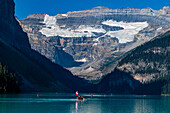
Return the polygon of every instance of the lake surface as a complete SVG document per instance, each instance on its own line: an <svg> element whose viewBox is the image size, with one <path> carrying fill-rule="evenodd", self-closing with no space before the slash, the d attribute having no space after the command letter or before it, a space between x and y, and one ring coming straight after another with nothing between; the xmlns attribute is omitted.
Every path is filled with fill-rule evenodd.
<svg viewBox="0 0 170 113"><path fill-rule="evenodd" d="M89 94L80 94L86 98L83 102L83 100L77 100L75 94L59 94L55 93L51 94L47 93L40 93L38 97L37 94L22 94L0 95L0 113L170 113L170 97L166 96L151 96L145 95L147 96L131 95L100 95L94 94L92 98Z"/></svg>

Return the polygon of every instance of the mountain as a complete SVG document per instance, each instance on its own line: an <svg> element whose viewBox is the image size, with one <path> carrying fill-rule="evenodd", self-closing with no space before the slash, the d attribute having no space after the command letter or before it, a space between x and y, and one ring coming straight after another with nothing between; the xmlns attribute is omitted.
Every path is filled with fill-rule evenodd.
<svg viewBox="0 0 170 113"><path fill-rule="evenodd" d="M168 74L166 73L169 73L170 65L170 30L156 37L150 41L136 48L130 53L123 58L119 63L117 68L121 70L129 73L134 76L134 78L141 81L141 82L145 82L159 78L160 76L164 76Z"/></svg>
<svg viewBox="0 0 170 113"><path fill-rule="evenodd" d="M119 60L131 50L136 47L150 40L154 37L162 33L167 30L170 26L170 7L164 7L159 10L154 10L150 8L139 9L137 8L131 8L111 9L103 6L99 6L91 9L80 11L75 11L69 12L65 14L58 14L55 16L51 16L47 14L36 14L30 15L26 18L19 21L23 29L28 35L31 47L33 49L45 56L53 62L62 66L70 70L73 74L88 80L99 80L105 75L113 71L117 64Z"/></svg>
<svg viewBox="0 0 170 113"><path fill-rule="evenodd" d="M96 89L98 91L104 93L123 94L129 94L152 95L169 94L170 92L169 88L170 84L170 30L169 30L164 33L158 36L153 38L152 40L141 45L134 49L120 60L114 71L106 75L101 79L100 83L97 84Z"/></svg>
<svg viewBox="0 0 170 113"><path fill-rule="evenodd" d="M169 7L165 7L159 11L156 11L149 8L145 9L136 9L132 8L118 9L116 13L121 13L118 17L122 16L123 17L118 19L127 19L127 13L129 20L123 21L114 21L107 18L110 18L106 12L110 11L112 14L116 10L103 7L97 7L89 10L74 12L68 12L70 15L68 25L62 28L58 22L65 22L65 15L57 15L55 18L45 14L37 14L28 16L28 18L19 22L14 15L14 4L13 0L1 0L0 5L1 6L0 11L1 18L0 19L0 58L0 93L11 93L20 91L21 92L46 92L44 91L53 92L73 92L77 90L81 92L114 93L112 94L139 94L143 93L152 94L169 93L169 66L170 30L163 34L160 34L169 27L168 21L169 15ZM85 73L82 77L92 80L92 78L98 79L96 78L102 78L98 84L93 85L82 79L75 76L69 71L56 64L55 63L64 63L65 67L76 66L74 70L81 69L80 73ZM75 55L79 56L76 52L80 52L80 56L85 54L90 55L94 54L103 56L93 61L90 56L86 58L75 60ZM152 79L145 80L150 82L143 81L144 84L140 83L138 78L143 78L143 71L145 71L145 76ZM97 76L104 70L108 70L113 71L105 76ZM86 20L88 16L88 21L81 20L82 22L87 24L87 26L79 24L81 23L79 19L81 16ZM54 63L49 60L53 59L47 59L48 55L54 55ZM128 15L131 14L135 15L139 20L134 20ZM29 39L26 33L22 31L21 24L24 30L29 30ZM109 53L112 49L117 47L117 52ZM122 37L120 36L121 32L130 33ZM130 32L136 29L139 31L132 35ZM38 47L39 52L36 51L30 48ZM142 15L146 19L139 21L141 16ZM144 43L140 46L132 50L131 49L142 43ZM152 36L158 35L159 33L160 35L152 39ZM68 47L72 54L66 51ZM101 61L103 63L102 70L100 65ZM40 50L45 56L39 54ZM93 72L91 75L87 76L86 74ZM140 35L141 40L136 38ZM106 34L102 34L105 29ZM146 40L143 36L148 36ZM83 62L87 62L82 65L80 64ZM151 39L152 40L144 44L147 41ZM153 19L151 23L149 19ZM90 26L93 22L94 26ZM54 34L58 36L50 36ZM114 39L111 35L115 35ZM131 38L135 38L133 42ZM148 19L147 22L143 20ZM102 19L98 19L100 16ZM76 18L79 21L75 21ZM114 46L115 43L118 46ZM30 40L31 46L29 43Z"/></svg>
<svg viewBox="0 0 170 113"><path fill-rule="evenodd" d="M136 89L141 86L141 83L137 80L136 80L129 74L123 71L116 69L114 71L108 74L101 79L100 84L99 82L96 86L96 92L101 93L105 93L110 94L108 93L117 94L134 94Z"/></svg>
<svg viewBox="0 0 170 113"><path fill-rule="evenodd" d="M27 35L22 29L19 23L14 15L14 1L12 0L1 0L0 5L0 17L1 15L0 22L0 63L1 63L7 67L8 67L9 72L16 74L16 78L20 78L20 82L23 84L19 86L21 92L46 91L51 92L49 91L58 92L73 92L77 90L81 90L86 91L86 87L90 86L89 85L85 80L79 78L72 75L72 73L58 65L53 63L48 59L32 49L31 48ZM8 76L8 73L5 75ZM14 89L15 91L15 87L13 87ZM9 76L10 78L10 73Z"/></svg>
<svg viewBox="0 0 170 113"><path fill-rule="evenodd" d="M169 94L170 92L169 88L170 82L170 30L168 30L168 31L156 37L150 41L138 47L133 50L120 61L117 67L117 69L122 70L120 71L126 72L132 75L135 79L140 81L142 84L139 85L134 91L135 94Z"/></svg>
<svg viewBox="0 0 170 113"><path fill-rule="evenodd" d="M28 38L25 32L23 32L21 27L18 22L14 16L14 4L13 0L2 0L0 3L1 8L0 9L0 16L1 14L0 23L0 68L0 93L35 92L75 92L77 89L81 92L110 93L111 91L115 94L130 94L140 83L133 79L129 74L116 70L109 75L104 77L99 84L91 84L87 81L83 79L78 78L77 76L73 76L71 72L52 62L44 56L32 49L29 43ZM61 50L57 47L57 52L58 57L65 59L65 61L70 61L71 57L67 59L62 55L69 56L68 53ZM36 18L41 18L41 15L36 15ZM109 92L108 89L112 89ZM52 37L49 38L52 39ZM33 22L35 21L30 21Z"/></svg>

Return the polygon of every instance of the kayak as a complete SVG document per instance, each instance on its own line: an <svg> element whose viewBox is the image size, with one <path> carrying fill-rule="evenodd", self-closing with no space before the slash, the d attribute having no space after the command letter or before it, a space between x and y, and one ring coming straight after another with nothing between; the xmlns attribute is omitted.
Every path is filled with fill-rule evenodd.
<svg viewBox="0 0 170 113"><path fill-rule="evenodd" d="M77 99L82 99L80 100L86 99L82 96L78 96Z"/></svg>

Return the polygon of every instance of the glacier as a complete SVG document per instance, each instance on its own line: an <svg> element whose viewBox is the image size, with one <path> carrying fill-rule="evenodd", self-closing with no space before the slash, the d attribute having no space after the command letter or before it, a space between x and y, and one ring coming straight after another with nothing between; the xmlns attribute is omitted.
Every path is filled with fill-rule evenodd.
<svg viewBox="0 0 170 113"><path fill-rule="evenodd" d="M41 29L39 32L40 32L47 37L54 36L69 37L90 37L97 36L92 32L101 33L99 32L103 33L107 32L100 26L96 26L92 27L87 25L80 25L79 28L75 29L69 29L71 28L64 29L60 29L62 28L58 25L57 24L57 20L55 16L53 16L45 15L44 22L42 23L44 23L46 27Z"/></svg>
<svg viewBox="0 0 170 113"><path fill-rule="evenodd" d="M110 31L105 34L105 35L109 35L109 36L118 38L120 44L121 43L125 43L130 42L134 40L134 36L139 33L139 31L143 30L144 28L148 27L149 24L146 22L125 22L121 21L119 22L111 20L109 20L102 22L103 25L114 26L118 26L124 28L123 30L115 31Z"/></svg>
<svg viewBox="0 0 170 113"><path fill-rule="evenodd" d="M93 33L102 33L105 35L101 36L101 37L106 36L114 37L118 39L119 41L119 43L125 43L130 42L134 40L134 36L139 33L139 31L143 30L144 28L148 27L149 24L146 22L125 22L121 21L119 22L111 20L103 21L101 24L101 25L96 25L92 26L88 25L80 25L76 28L75 29L69 28L63 29L64 26L61 26L57 25L57 18L54 16L50 16L46 14L44 18L43 24L44 23L45 25L46 26L39 31L40 32L47 37L53 36L70 37L93 37L97 36ZM119 27L125 28L122 30L114 31L110 31L106 32L106 30L102 28L102 25L103 25L111 26L116 27L114 26ZM99 37L93 40L98 42Z"/></svg>

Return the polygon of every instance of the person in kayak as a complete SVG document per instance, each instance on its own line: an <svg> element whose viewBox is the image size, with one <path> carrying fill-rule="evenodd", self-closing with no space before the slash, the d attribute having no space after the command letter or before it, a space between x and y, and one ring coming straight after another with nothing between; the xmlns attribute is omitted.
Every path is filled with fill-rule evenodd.
<svg viewBox="0 0 170 113"><path fill-rule="evenodd" d="M78 96L77 99L86 99L82 96Z"/></svg>

